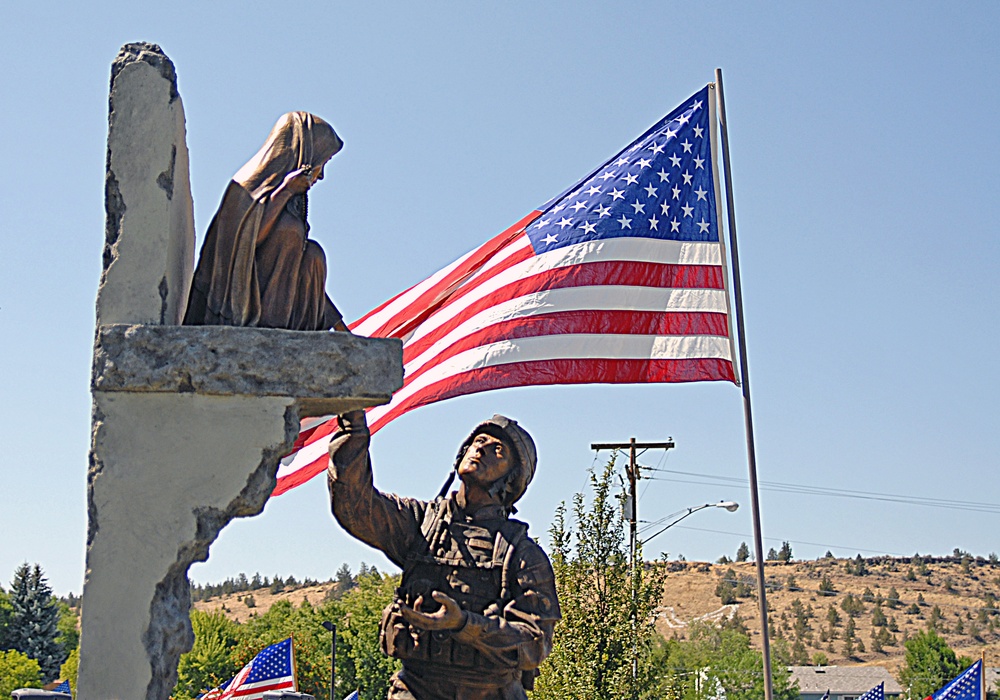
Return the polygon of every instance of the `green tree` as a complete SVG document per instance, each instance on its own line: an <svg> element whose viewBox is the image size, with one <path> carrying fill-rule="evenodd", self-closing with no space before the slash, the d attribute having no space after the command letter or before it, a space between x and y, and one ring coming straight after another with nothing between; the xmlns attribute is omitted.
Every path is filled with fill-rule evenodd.
<svg viewBox="0 0 1000 700"><path fill-rule="evenodd" d="M70 653L78 648L80 635L79 626L79 615L65 602L61 600L57 601L58 617L57 628L59 633L56 640L62 647L67 657Z"/></svg>
<svg viewBox="0 0 1000 700"><path fill-rule="evenodd" d="M876 604L873 609L871 624L875 627L885 627L888 623L888 621L880 606Z"/></svg>
<svg viewBox="0 0 1000 700"><path fill-rule="evenodd" d="M51 590L39 565L30 566L24 562L15 572L10 595L11 609L6 642L10 648L20 652L38 661L45 683L55 679L66 656L64 649L57 641L59 634L59 612Z"/></svg>
<svg viewBox="0 0 1000 700"><path fill-rule="evenodd" d="M240 637L239 625L218 611L209 613L192 609L190 616L195 639L192 649L181 656L178 666L178 680L173 696L179 700L195 698L227 681L234 676L241 668L234 657L234 651Z"/></svg>
<svg viewBox="0 0 1000 700"><path fill-rule="evenodd" d="M735 560L738 562L745 562L749 559L750 555L749 549L745 541L739 545L737 551Z"/></svg>
<svg viewBox="0 0 1000 700"><path fill-rule="evenodd" d="M351 571L350 567L347 563L343 563L337 571L335 578L335 584L331 591L331 597L338 598L347 593L355 584L354 578Z"/></svg>
<svg viewBox="0 0 1000 700"><path fill-rule="evenodd" d="M323 616L306 601L297 609L288 600L279 600L265 613L250 619L239 627L239 638L233 652L236 668L241 668L265 647L292 636L299 691L321 697L329 693L330 646L329 635L322 626Z"/></svg>
<svg viewBox="0 0 1000 700"><path fill-rule="evenodd" d="M653 683L653 660L658 636L653 627L653 610L662 595L665 568L655 565L648 567L642 563L641 552L635 554L639 565L632 571L620 507L612 493L616 463L613 456L600 472L590 471L591 503L587 504L583 493L574 494L571 527L566 523L566 504L559 505L550 531L552 560L563 619L557 628L552 653L543 664L532 695L535 700L570 698L634 697ZM633 683L632 658L638 651L637 683Z"/></svg>
<svg viewBox="0 0 1000 700"><path fill-rule="evenodd" d="M864 604L850 593L848 593L841 602L841 608L852 618L864 612Z"/></svg>
<svg viewBox="0 0 1000 700"><path fill-rule="evenodd" d="M818 589L821 595L826 596L831 596L835 594L836 590L832 581L828 574L824 574L819 585Z"/></svg>
<svg viewBox="0 0 1000 700"><path fill-rule="evenodd" d="M847 573L857 576L865 576L869 574L867 563L859 553L853 561L848 559L844 566Z"/></svg>
<svg viewBox="0 0 1000 700"><path fill-rule="evenodd" d="M778 553L777 560L785 562L790 562L792 559L792 549L790 543L787 541L783 541L782 546Z"/></svg>
<svg viewBox="0 0 1000 700"><path fill-rule="evenodd" d="M840 623L841 619L839 614L833 604L830 604L828 608L827 619L831 627L831 628L836 626Z"/></svg>
<svg viewBox="0 0 1000 700"><path fill-rule="evenodd" d="M942 633L944 630L941 621L943 616L940 607L934 604L927 622L927 628L931 630L936 630L941 629Z"/></svg>
<svg viewBox="0 0 1000 700"><path fill-rule="evenodd" d="M10 598L6 591L0 585L0 650L10 648L7 639L7 632L10 622L11 615L13 610Z"/></svg>
<svg viewBox="0 0 1000 700"><path fill-rule="evenodd" d="M694 624L690 630L690 641L677 643L671 654L665 667L661 667L661 686L653 697L667 697L682 700L707 700L724 696L728 700L758 700L764 696L763 661L761 653L753 648L745 628L738 620L735 624L731 623L718 627L705 624ZM792 660L791 652L782 640L775 640L772 646L772 678L774 697L780 700L792 700L798 697L798 688L790 684L788 667Z"/></svg>
<svg viewBox="0 0 1000 700"><path fill-rule="evenodd" d="M905 642L905 662L900 670L898 679L902 687L907 690L909 698L914 699L928 697L972 663L970 659L956 656L955 652L947 645L946 641L933 630L928 630L916 634Z"/></svg>
<svg viewBox="0 0 1000 700"><path fill-rule="evenodd" d="M21 688L42 688L42 671L37 661L16 650L0 651L0 697L9 698L14 690Z"/></svg>
<svg viewBox="0 0 1000 700"><path fill-rule="evenodd" d="M720 599L721 605L728 605L736 603L738 600L735 594L735 586L730 582L726 580L722 580L716 585L715 593Z"/></svg>
<svg viewBox="0 0 1000 700"><path fill-rule="evenodd" d="M889 608L894 609L898 608L900 604L900 597L898 592L896 588L893 586L889 589L886 600L886 604Z"/></svg>
<svg viewBox="0 0 1000 700"><path fill-rule="evenodd" d="M70 684L71 694L75 697L77 690L77 683L79 663L79 648L77 647L70 652L66 660L61 666L59 675L61 679L68 680Z"/></svg>
<svg viewBox="0 0 1000 700"><path fill-rule="evenodd" d="M345 593L342 597L327 604L322 610L325 617L338 625L337 662L337 687L336 697L343 697L358 688L361 700L384 700L387 694L390 676L402 666L399 661L386 655L380 650L379 633L383 610L392 602L394 592L400 581L399 575L391 576L380 573L373 568L357 576L357 585Z"/></svg>

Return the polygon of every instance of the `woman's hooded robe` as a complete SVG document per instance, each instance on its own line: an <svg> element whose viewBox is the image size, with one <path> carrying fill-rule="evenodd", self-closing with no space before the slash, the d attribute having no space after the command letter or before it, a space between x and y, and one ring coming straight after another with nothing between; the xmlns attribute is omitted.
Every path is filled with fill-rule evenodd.
<svg viewBox="0 0 1000 700"><path fill-rule="evenodd" d="M342 318L325 291L326 273L325 256L317 243L308 239L305 194L292 198L284 211L263 231L264 214L270 199L288 174L308 165L319 168L344 146L330 125L321 119L305 112L290 112L279 119L260 151L234 175L206 235L193 279L184 325L218 325L253 326L299 330L326 330Z"/></svg>

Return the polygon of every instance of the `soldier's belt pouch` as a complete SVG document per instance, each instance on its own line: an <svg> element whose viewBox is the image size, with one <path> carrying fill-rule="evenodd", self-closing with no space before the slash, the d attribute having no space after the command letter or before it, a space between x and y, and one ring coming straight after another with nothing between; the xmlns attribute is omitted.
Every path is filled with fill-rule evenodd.
<svg viewBox="0 0 1000 700"><path fill-rule="evenodd" d="M406 661L415 661L436 662L459 667L474 668L482 664L474 647L454 641L450 632L434 632L413 627L405 620L400 609L401 601L398 597L383 613L380 635L381 647L384 653L391 657Z"/></svg>

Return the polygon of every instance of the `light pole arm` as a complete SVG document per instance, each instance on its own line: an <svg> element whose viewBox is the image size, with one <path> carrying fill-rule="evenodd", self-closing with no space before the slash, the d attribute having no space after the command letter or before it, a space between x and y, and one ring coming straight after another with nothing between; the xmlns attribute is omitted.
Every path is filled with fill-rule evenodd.
<svg viewBox="0 0 1000 700"><path fill-rule="evenodd" d="M672 522L665 526L649 537L641 541L640 544L644 545L657 536L678 523L695 512L708 507L714 504L706 504L696 507L688 508L687 512Z"/></svg>
<svg viewBox="0 0 1000 700"><path fill-rule="evenodd" d="M715 507L723 508L730 512L735 512L739 507L737 503L730 501L721 501L717 503L710 503L688 508L686 512L678 518L665 526L649 537L639 542L640 545L644 545L654 538L668 529L694 513L706 508Z"/></svg>

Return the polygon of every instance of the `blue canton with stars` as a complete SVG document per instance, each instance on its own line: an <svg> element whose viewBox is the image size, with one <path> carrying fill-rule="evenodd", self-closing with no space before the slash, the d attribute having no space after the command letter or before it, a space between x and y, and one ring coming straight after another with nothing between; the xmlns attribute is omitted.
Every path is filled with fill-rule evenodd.
<svg viewBox="0 0 1000 700"><path fill-rule="evenodd" d="M709 119L709 90L706 86L589 176L542 208L542 215L525 229L535 251L539 253L582 242L622 237L639 237L684 241L719 241Z"/></svg>
<svg viewBox="0 0 1000 700"><path fill-rule="evenodd" d="M281 679L292 675L291 663L292 651L292 639L290 638L266 648L254 658L251 672L245 683L255 683L275 679Z"/></svg>
<svg viewBox="0 0 1000 700"><path fill-rule="evenodd" d="M960 675L932 695L934 700L980 700L983 665L981 660L975 663Z"/></svg>
<svg viewBox="0 0 1000 700"><path fill-rule="evenodd" d="M884 687L884 682L865 692L858 700L885 700Z"/></svg>

